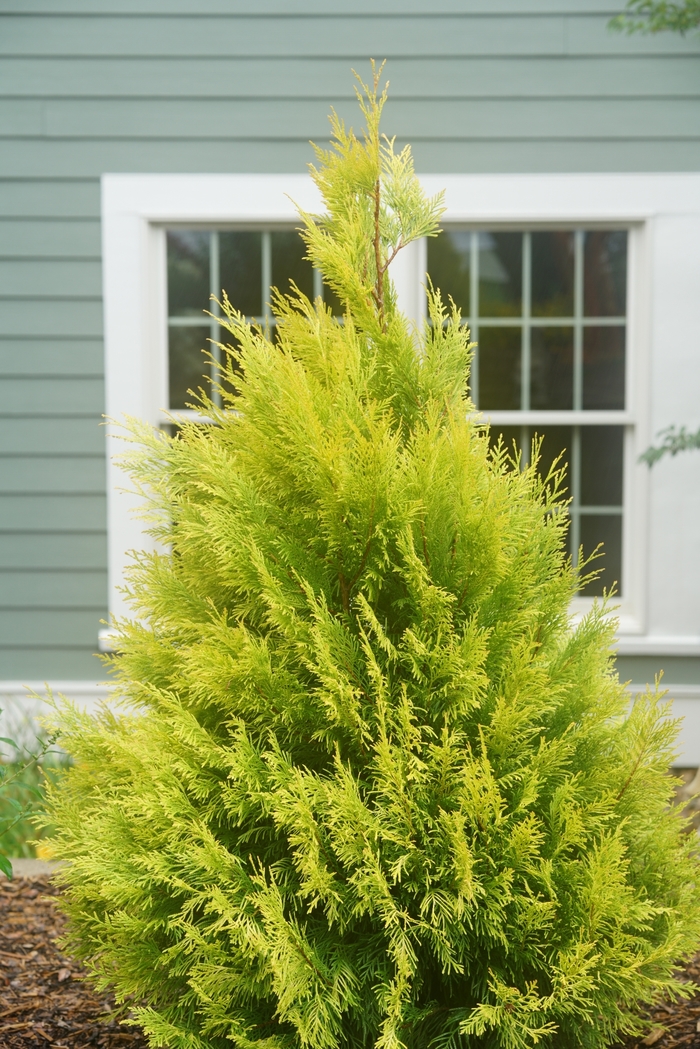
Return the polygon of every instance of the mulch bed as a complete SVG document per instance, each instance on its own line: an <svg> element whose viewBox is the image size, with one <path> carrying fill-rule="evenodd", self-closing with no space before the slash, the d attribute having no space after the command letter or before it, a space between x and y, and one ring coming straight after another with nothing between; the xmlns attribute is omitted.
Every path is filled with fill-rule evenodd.
<svg viewBox="0 0 700 1049"><path fill-rule="evenodd" d="M105 1016L114 1006L113 1000L98 994L84 980L79 966L61 953L54 940L62 934L64 920L52 901L59 891L46 879L0 880L0 1049L88 1049L146 1049L147 1043L139 1029L126 1027Z"/></svg>
<svg viewBox="0 0 700 1049"><path fill-rule="evenodd" d="M79 966L60 952L54 940L61 935L64 920L56 908L53 899L59 891L45 878L0 881L0 1049L139 1049L146 1049L147 1043L140 1030L121 1025L107 1016L114 1004L110 998L97 994L84 979ZM700 998L699 994L686 1001L659 1005L649 1014L651 1033L642 1039L631 1039L618 1049L653 1046L660 1049L700 1045ZM686 968L687 978L700 985L700 958L699 954Z"/></svg>

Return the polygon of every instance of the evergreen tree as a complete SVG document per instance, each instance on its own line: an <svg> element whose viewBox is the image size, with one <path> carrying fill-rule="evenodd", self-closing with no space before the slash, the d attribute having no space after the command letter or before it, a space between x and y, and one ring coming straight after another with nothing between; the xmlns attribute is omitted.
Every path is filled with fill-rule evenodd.
<svg viewBox="0 0 700 1049"><path fill-rule="evenodd" d="M700 933L698 866L666 772L676 731L654 696L641 697L632 709L611 665L614 622L598 607L572 629L568 606L580 583L565 555L566 509L559 471L542 481L534 465L523 471L472 414L465 387L471 347L457 310L429 294L430 323L416 333L399 311L387 264L403 244L435 233L442 203L424 198L407 149L397 153L378 130L384 99L376 80L359 98L367 130L359 139L333 115L333 142L312 172L328 211L302 217L308 254L345 306L342 320L298 293L276 299L275 339L222 302L230 344L221 385L222 408L200 395L215 425L186 424L174 438L133 423L132 475L150 498L152 526L165 551L136 557L130 580L135 619L121 622L114 668L130 711L94 719L66 706L59 715L63 744L76 759L51 798L71 944L101 987L113 986L155 1045L184 1049L360 1049L562 1046L602 1047L620 1033L639 1029L638 1004L688 992L673 968L696 947Z"/></svg>

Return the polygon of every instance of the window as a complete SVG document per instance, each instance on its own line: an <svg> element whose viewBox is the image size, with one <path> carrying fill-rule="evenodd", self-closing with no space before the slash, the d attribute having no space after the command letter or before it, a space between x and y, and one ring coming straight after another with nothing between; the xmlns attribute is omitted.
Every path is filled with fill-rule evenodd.
<svg viewBox="0 0 700 1049"><path fill-rule="evenodd" d="M580 545L586 555L604 543L601 575L585 587L584 596L599 595L615 581L619 593L623 585L623 491L624 427L604 415L626 409L627 231L623 229L472 229L448 225L439 237L428 242L428 270L435 285L458 305L477 345L470 381L472 399L492 422L494 438L500 433L509 446L514 443L527 463L533 435L542 436L541 467L544 474L559 455L567 465L567 487L571 503L570 550L576 564Z"/></svg>
<svg viewBox="0 0 700 1049"><path fill-rule="evenodd" d="M665 472L650 472L637 459L663 425L695 418L699 355L695 352L700 264L700 176L696 174L629 174L429 175L422 180L429 195L446 188L445 230L469 243L453 243L457 256L451 280L463 282L458 298L482 345L474 389L483 382L486 339L504 339L501 360L516 360L503 386L515 407L482 409L501 432L510 427L522 447L535 429L555 448L556 427L561 427L560 446L575 450L574 433L579 435L579 531L586 546L586 528L621 527L620 651L637 654L697 653L698 592L690 566L697 564L696 533L687 513L688 501L699 488L682 480L695 464L690 458ZM311 214L320 208L314 186L305 175L109 175L102 178L102 215L107 417L118 420L129 414L160 427L169 421L169 369L169 317L185 317L185 307L168 305L168 232L275 234L299 225L294 201ZM130 550L148 548L153 542L138 517L139 499L115 458L124 449L118 428L108 428L108 476L110 612L130 614L121 590ZM428 243L401 251L391 268L403 310L419 323L423 315ZM626 234L627 300L622 308L610 303L609 296L624 287L619 266L616 280L585 286L585 261L608 233ZM609 477L586 473L586 463L600 462L600 453L589 445L596 438L608 452ZM537 263L546 250L566 260L555 280ZM595 375L609 374L616 354L619 377L601 386ZM521 330L519 349L508 349L508 327ZM520 263L512 245L497 240L508 233L520 238ZM617 396L599 409L589 406L605 392ZM564 233L553 247L537 233ZM511 285L520 265L520 303ZM480 278L488 313L480 304L479 264L485 262ZM624 353L610 341L624 333ZM212 288L211 254L204 275ZM193 311L182 328L199 323ZM530 235L529 260L522 245ZM207 344L198 336L196 354ZM577 315L577 280L582 304ZM447 279L433 274L449 290Z"/></svg>
<svg viewBox="0 0 700 1049"><path fill-rule="evenodd" d="M285 293L290 290L291 282L311 299L322 296L336 308L334 296L323 283L322 276L305 257L306 247L296 227L287 226L273 229L195 229L173 228L166 231L167 255L168 345L168 407L181 413L193 399L188 392L202 386L204 376L211 375L211 362L202 355L207 350L217 360L217 349L211 342L222 341L222 332L217 320L220 311L216 301L224 288L233 306L250 318L273 327L274 321L269 308L274 286ZM214 315L207 320L206 311Z"/></svg>

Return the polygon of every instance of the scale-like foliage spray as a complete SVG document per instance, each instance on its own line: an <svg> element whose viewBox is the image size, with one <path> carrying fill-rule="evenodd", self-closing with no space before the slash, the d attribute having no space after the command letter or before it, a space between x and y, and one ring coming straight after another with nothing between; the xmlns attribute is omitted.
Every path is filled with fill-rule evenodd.
<svg viewBox="0 0 700 1049"><path fill-rule="evenodd" d="M429 323L416 332L399 311L388 264L403 244L436 233L442 202L424 198L409 157L378 132L384 97L376 80L360 97L366 130L359 139L334 116L332 144L311 171L327 208L322 216L301 215L309 256L343 304L343 318L299 294L277 298L275 338L222 302L230 341L221 387L223 407L201 398L213 425L186 425L172 438L134 423L133 474L151 500L152 524L165 552L137 557L130 577L135 620L121 622L114 669L131 712L94 719L66 708L60 716L63 743L76 760L52 798L71 944L102 986L114 987L155 1045L183 1049L376 1049L603 1045L638 1025L639 1004L683 992L673 970L700 939L698 866L667 775L675 729L652 696L639 698L632 709L610 663L614 623L597 608L572 629L568 608L579 583L565 552L566 512L560 473L541 481L535 467L520 470L474 415L465 389L471 344L457 312L429 293Z"/></svg>

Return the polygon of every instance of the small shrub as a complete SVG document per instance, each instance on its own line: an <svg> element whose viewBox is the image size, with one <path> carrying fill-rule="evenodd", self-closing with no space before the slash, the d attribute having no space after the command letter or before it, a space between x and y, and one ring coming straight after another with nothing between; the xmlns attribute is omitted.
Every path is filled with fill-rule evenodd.
<svg viewBox="0 0 700 1049"><path fill-rule="evenodd" d="M219 407L201 395L214 426L185 425L172 439L134 422L133 476L150 495L152 526L165 552L137 555L130 577L135 620L119 623L119 653L112 662L130 711L94 719L65 707L59 717L63 744L77 762L51 794L72 947L98 983L136 1004L134 1016L156 1047L257 1049L364 1047L598 1047L639 1028L638 1005L689 991L673 970L697 945L700 933L698 864L667 773L675 731L654 695L639 698L632 709L611 665L615 622L599 606L572 628L568 605L580 584L565 553L566 515L559 472L542 482L534 465L522 471L473 414L465 390L471 347L458 313L430 294L430 324L416 334L399 311L386 264L400 245L436 231L441 201L424 199L407 152L380 138L377 82L361 100L367 131L360 141L333 116L334 143L314 173L328 214L302 217L309 254L346 307L342 321L300 294L277 298L275 342L224 303L224 327L231 336Z"/></svg>

